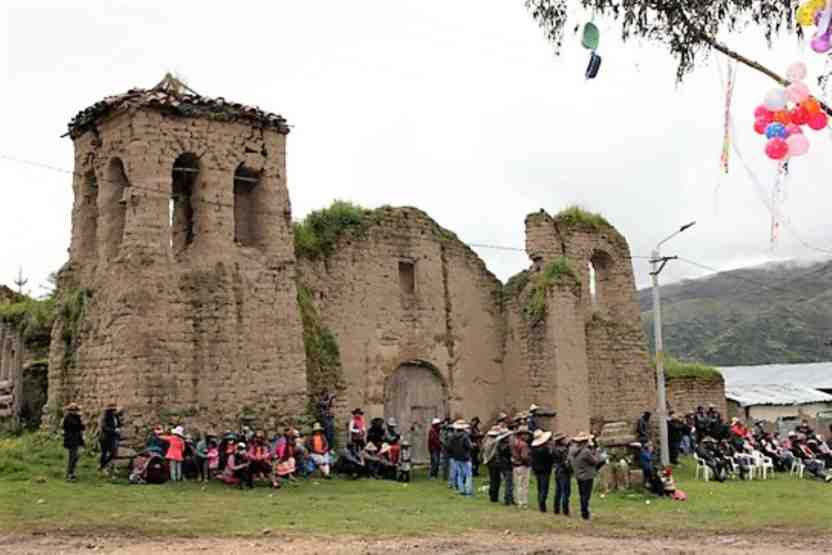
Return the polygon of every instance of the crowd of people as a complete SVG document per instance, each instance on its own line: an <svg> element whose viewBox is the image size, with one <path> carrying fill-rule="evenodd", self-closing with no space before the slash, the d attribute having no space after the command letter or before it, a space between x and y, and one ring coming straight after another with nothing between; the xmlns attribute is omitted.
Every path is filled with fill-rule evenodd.
<svg viewBox="0 0 832 555"><path fill-rule="evenodd" d="M290 426L270 437L245 425L239 432L227 431L220 435L207 432L193 438L180 424L167 430L159 424L150 432L141 451L131 460L130 483L155 483L218 479L229 485L252 488L258 480L278 489L285 483L317 474L328 480L334 472L353 479L370 478L410 482L412 469L411 444L399 431L395 418L373 418L368 425L362 408L352 410L344 447L335 452L334 395L325 392L318 400L318 418L307 435ZM488 496L492 503L502 503L528 509L530 475L536 476L538 510L546 512L551 489L553 494L552 511L569 516L573 479L577 486L581 518L590 519L590 501L595 477L609 457L595 445L593 436L582 432L572 438L540 428L540 416L553 416L535 405L513 417L501 412L493 425L483 434L478 417L468 421L433 418L426 438L412 438L425 443L430 456L429 478L446 480L450 488L467 497L474 496L474 480L483 464L488 468ZM719 482L731 475L749 477L761 460L768 461L774 471L791 471L797 464L811 476L832 482L832 425L828 442L804 421L786 437L765 431L760 423L749 429L735 417L727 425L713 405L707 411L702 407L684 417L671 412L668 423L671 464L677 464L680 454L690 454ZM637 423L633 460L642 470L645 488L659 495L678 496L670 468L660 468L651 437L650 412L645 412ZM117 456L123 416L114 403L110 403L99 421L100 472L107 468ZM68 451L67 480L75 481L78 450L84 443L84 427L77 404L69 403L64 416L64 444Z"/></svg>
<svg viewBox="0 0 832 555"><path fill-rule="evenodd" d="M679 454L689 454L694 456L698 463L707 467L708 476L718 481L724 481L730 476L741 478L751 478L755 468L765 465L775 472L791 472L793 468L801 467L808 475L832 483L832 425L827 440L810 427L806 418L783 438L780 433L767 431L761 422L756 422L750 429L739 418L732 418L727 424L713 404L706 410L700 405L695 411L682 416L671 411L668 421L669 451L671 464L677 465ZM660 478L653 452L653 445L649 440L650 412L645 412L639 420L636 429L641 451L639 459L646 483L653 491L660 489Z"/></svg>

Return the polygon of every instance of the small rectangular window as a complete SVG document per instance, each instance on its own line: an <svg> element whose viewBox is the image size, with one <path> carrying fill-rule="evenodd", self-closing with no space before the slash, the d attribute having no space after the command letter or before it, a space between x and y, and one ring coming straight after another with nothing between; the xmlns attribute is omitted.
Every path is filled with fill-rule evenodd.
<svg viewBox="0 0 832 555"><path fill-rule="evenodd" d="M399 271L400 292L405 295L411 295L415 294L415 268L413 262L404 261L400 261L398 265Z"/></svg>

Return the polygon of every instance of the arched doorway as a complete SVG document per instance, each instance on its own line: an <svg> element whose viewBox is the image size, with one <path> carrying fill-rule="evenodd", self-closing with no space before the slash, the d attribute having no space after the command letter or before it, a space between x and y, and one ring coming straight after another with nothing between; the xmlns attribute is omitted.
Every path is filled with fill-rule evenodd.
<svg viewBox="0 0 832 555"><path fill-rule="evenodd" d="M397 420L401 435L410 441L411 445L412 460L417 463L428 463L430 458L426 443L431 421L434 417L443 418L447 415L447 394L445 385L438 371L429 365L419 362L409 362L401 365L385 382L385 418L393 417Z"/></svg>

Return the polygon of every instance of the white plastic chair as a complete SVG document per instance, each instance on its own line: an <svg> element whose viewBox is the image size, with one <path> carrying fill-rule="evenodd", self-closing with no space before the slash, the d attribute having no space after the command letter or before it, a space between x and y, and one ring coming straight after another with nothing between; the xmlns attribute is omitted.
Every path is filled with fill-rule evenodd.
<svg viewBox="0 0 832 555"><path fill-rule="evenodd" d="M772 459L758 451L753 451L755 466L763 480L766 480L770 469L773 477L776 476L775 469Z"/></svg>
<svg viewBox="0 0 832 555"><path fill-rule="evenodd" d="M800 459L794 458L790 471L790 476L796 476L800 479L803 479L804 474L805 466Z"/></svg>
<svg viewBox="0 0 832 555"><path fill-rule="evenodd" d="M696 453L694 453L693 457L696 463L695 478L698 480L701 472L703 476L703 481L708 482L710 478L711 470L707 465L704 460L700 459Z"/></svg>

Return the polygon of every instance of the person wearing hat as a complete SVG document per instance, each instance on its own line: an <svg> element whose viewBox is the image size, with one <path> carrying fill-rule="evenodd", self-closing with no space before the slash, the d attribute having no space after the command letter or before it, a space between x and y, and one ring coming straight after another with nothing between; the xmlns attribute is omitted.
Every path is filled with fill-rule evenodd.
<svg viewBox="0 0 832 555"><path fill-rule="evenodd" d="M492 503L497 503L499 499L499 492L504 476L506 479L506 486L505 501L507 505L513 503L512 476L512 468L510 458L510 447L507 448L511 433L504 424L506 417L503 413L503 418L499 418L495 424L486 434L483 446L483 461L489 471L489 498ZM505 462L500 453L501 444L507 453Z"/></svg>
<svg viewBox="0 0 832 555"><path fill-rule="evenodd" d="M710 469L713 476L717 481L722 482L727 478L726 464L727 462L718 448L715 440L709 436L703 436L702 440L697 444L696 454L698 458L705 462L706 466Z"/></svg>
<svg viewBox="0 0 832 555"><path fill-rule="evenodd" d="M669 457L671 465L678 465L679 461L679 456L683 439L689 432L688 426L680 417L677 413L671 411L668 423Z"/></svg>
<svg viewBox="0 0 832 555"><path fill-rule="evenodd" d="M99 421L99 440L101 451L99 466L98 471L102 472L117 455L120 432L122 425L120 413L115 402L109 402Z"/></svg>
<svg viewBox="0 0 832 555"><path fill-rule="evenodd" d="M385 433L383 438L383 442L390 443L398 443L401 438L398 428L396 418L390 417L387 422L386 427Z"/></svg>
<svg viewBox="0 0 832 555"><path fill-rule="evenodd" d="M585 520L590 520L590 502L594 480L597 474L598 468L602 465L602 461L591 444L592 436L584 432L581 432L572 439L576 446L570 457L570 462L573 469L578 486L580 499L581 517Z"/></svg>
<svg viewBox="0 0 832 555"><path fill-rule="evenodd" d="M160 424L156 424L152 429L145 442L145 451L159 456L163 458L168 448L168 443L161 437L165 434L163 428Z"/></svg>
<svg viewBox="0 0 832 555"><path fill-rule="evenodd" d="M312 429L312 435L307 441L307 448L309 453L309 457L325 479L330 479L330 460L329 453L330 447L325 436L325 431L319 422L315 422Z"/></svg>
<svg viewBox="0 0 832 555"><path fill-rule="evenodd" d="M470 429L468 425L465 421L460 419L454 422L448 444L448 455L450 459L451 469L451 474L454 487L459 494L466 496L473 496L473 485L471 456L473 447L468 430Z"/></svg>
<svg viewBox="0 0 832 555"><path fill-rule="evenodd" d="M638 420L636 426L636 436L637 440L641 445L645 445L649 441L650 431L650 425L651 413L646 410Z"/></svg>
<svg viewBox="0 0 832 555"><path fill-rule="evenodd" d="M540 512L546 512L546 504L548 495L550 480L554 463L554 457L551 442L552 432L538 429L533 432L533 437L531 445L531 467L536 477L537 486L538 502Z"/></svg>
<svg viewBox="0 0 832 555"><path fill-rule="evenodd" d="M272 462L272 454L265 440L265 433L262 431L257 431L249 445L247 454L250 464L250 470L253 480L259 476L270 481L272 488L279 488L275 475L274 468Z"/></svg>
<svg viewBox="0 0 832 555"><path fill-rule="evenodd" d="M367 428L363 410L360 408L355 408L352 412L349 428L349 443L350 445L354 444L359 452L362 450L366 440Z"/></svg>
<svg viewBox="0 0 832 555"><path fill-rule="evenodd" d="M514 439L512 444L511 457L513 468L513 476L514 502L519 508L524 510L528 508L528 488L531 458L529 443L531 435L526 424L522 424L515 430Z"/></svg>
<svg viewBox="0 0 832 555"><path fill-rule="evenodd" d="M378 447L373 443L368 442L361 453L361 457L366 469L368 477L379 479L380 475L380 470L381 462L378 456Z"/></svg>
<svg viewBox="0 0 832 555"><path fill-rule="evenodd" d="M572 482L573 471L569 459L569 444L565 434L558 432L552 438L554 445L552 450L555 469L555 490L554 513L569 516L570 512L571 480Z"/></svg>
<svg viewBox="0 0 832 555"><path fill-rule="evenodd" d="M427 445L430 456L430 466L429 479L433 480L437 478L439 474L442 447L440 439L440 432L441 420L435 416L432 420L427 439Z"/></svg>
<svg viewBox="0 0 832 555"><path fill-rule="evenodd" d="M366 438L367 443L373 443L377 447L383 443L385 434L385 423L383 418L376 417L371 420L370 427L367 433Z"/></svg>
<svg viewBox="0 0 832 555"><path fill-rule="evenodd" d="M172 429L170 434L159 436L168 443L168 448L164 458L168 461L170 473L170 480L174 482L183 480L182 471L182 464L184 459L185 443L183 426L177 426Z"/></svg>
<svg viewBox="0 0 832 555"><path fill-rule="evenodd" d="M67 451L67 461L66 480L72 482L77 480L75 472L79 457L79 449L84 446L83 434L85 427L81 419L79 407L74 401L67 405L62 423L63 435L63 443L64 447Z"/></svg>
<svg viewBox="0 0 832 555"><path fill-rule="evenodd" d="M247 455L246 446L245 442L237 442L234 453L229 456L226 467L226 482L232 484L238 484L241 490L245 485L250 489L254 489L253 476L250 466L250 462Z"/></svg>
<svg viewBox="0 0 832 555"><path fill-rule="evenodd" d="M411 452L411 447L409 441L405 439L401 443L401 448L399 457L398 478L398 482L409 483L411 480L412 459Z"/></svg>

